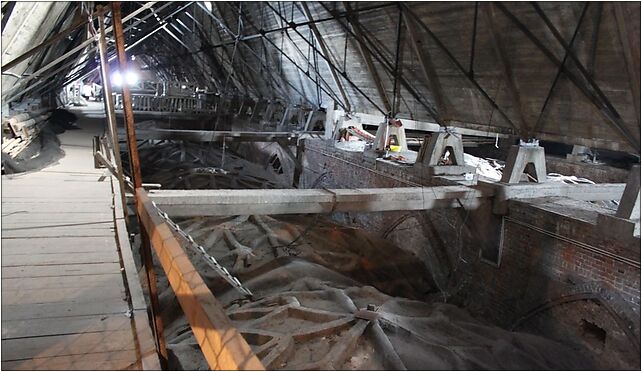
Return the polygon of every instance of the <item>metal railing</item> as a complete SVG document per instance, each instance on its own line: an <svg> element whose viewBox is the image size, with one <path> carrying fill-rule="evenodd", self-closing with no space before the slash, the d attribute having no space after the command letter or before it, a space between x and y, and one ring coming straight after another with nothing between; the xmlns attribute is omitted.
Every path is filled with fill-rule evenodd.
<svg viewBox="0 0 642 372"><path fill-rule="evenodd" d="M132 104L133 111L154 112L187 113L212 113L216 111L214 105L196 97L178 96L158 96L151 94L131 94ZM121 94L115 94L115 108L123 110L123 100Z"/></svg>
<svg viewBox="0 0 642 372"><path fill-rule="evenodd" d="M232 324L223 307L209 289L190 260L184 248L189 242L181 242L173 232L172 227L163 219L143 188L136 189L136 200L137 212L141 225L149 239L150 245L156 254L180 305L190 325L202 352L210 368L214 370L264 370L265 368L241 334Z"/></svg>

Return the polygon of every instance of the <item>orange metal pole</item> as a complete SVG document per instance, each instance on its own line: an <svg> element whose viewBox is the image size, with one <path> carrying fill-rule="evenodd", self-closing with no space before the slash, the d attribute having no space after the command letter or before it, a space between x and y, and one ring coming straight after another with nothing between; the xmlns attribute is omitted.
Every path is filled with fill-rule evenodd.
<svg viewBox="0 0 642 372"><path fill-rule="evenodd" d="M150 298L154 329L158 351L160 355L160 362L163 369L167 369L167 353L165 340L163 332L163 324L158 301L156 277L154 270L149 238L141 223L140 217L137 213L141 236L141 246L140 251L145 266ZM122 82L122 90L123 108L131 168L133 181L135 189L142 188L142 178L136 138L134 119L131 98L131 94L126 82ZM112 2L112 20L119 64L121 74L125 76L128 63L125 51L125 40L124 40L120 2ZM135 195L135 202L138 206L141 202Z"/></svg>

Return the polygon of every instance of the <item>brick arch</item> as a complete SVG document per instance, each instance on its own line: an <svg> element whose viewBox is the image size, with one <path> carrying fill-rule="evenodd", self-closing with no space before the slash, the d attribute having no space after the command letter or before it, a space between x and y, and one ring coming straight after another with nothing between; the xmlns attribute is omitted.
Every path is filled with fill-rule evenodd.
<svg viewBox="0 0 642 372"><path fill-rule="evenodd" d="M617 293L607 288L603 283L597 282L591 282L580 285L574 286L566 291L561 295L555 298L546 301L535 306L531 306L530 310L513 322L509 330L513 331L532 317L557 306L569 303L581 301L594 301L600 305L609 313L619 327L625 334L635 349L639 350L640 346L639 337L635 335L639 333L639 326L633 319L639 319L639 315L633 309L626 305L626 301Z"/></svg>

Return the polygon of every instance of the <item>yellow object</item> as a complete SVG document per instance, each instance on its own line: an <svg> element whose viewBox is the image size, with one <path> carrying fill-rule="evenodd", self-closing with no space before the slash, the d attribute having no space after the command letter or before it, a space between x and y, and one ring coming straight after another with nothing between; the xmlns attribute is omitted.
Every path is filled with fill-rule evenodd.
<svg viewBox="0 0 642 372"><path fill-rule="evenodd" d="M401 146L397 145L391 145L389 146L391 151L396 152L400 152L401 148Z"/></svg>

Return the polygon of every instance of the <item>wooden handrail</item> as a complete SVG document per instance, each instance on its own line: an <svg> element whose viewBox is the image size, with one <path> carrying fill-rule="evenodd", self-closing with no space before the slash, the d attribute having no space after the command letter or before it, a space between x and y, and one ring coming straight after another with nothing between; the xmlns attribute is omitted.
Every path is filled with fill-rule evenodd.
<svg viewBox="0 0 642 372"><path fill-rule="evenodd" d="M210 368L216 370L265 370L263 365L242 336L234 327L220 304L209 289L189 259L181 244L165 221L158 215L147 194L143 188L138 188L136 192L137 200L137 210L142 226L146 230L153 248L187 319L204 356Z"/></svg>

